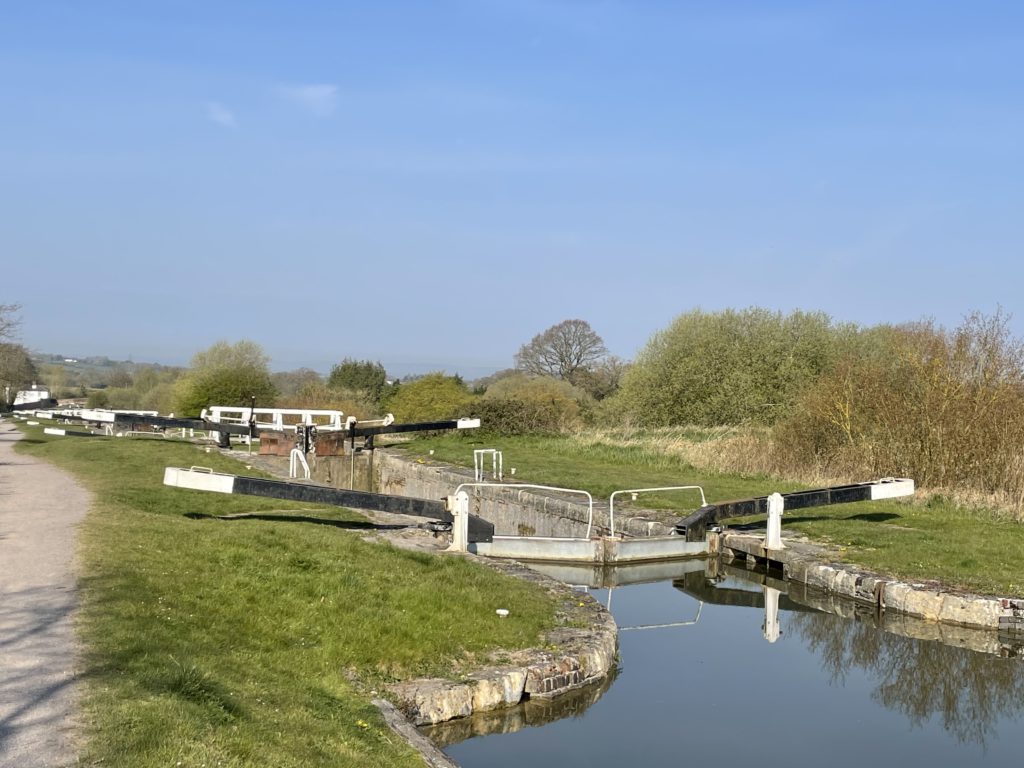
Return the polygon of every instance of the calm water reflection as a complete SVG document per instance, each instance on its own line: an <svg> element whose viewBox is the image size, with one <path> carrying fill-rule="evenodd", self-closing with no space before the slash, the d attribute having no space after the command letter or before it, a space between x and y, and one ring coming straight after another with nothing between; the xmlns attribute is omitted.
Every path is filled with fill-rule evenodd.
<svg viewBox="0 0 1024 768"><path fill-rule="evenodd" d="M431 732L441 744L497 730L444 748L463 768L642 766L676 766L706 759L728 764L750 761L760 767L806 765L852 766L918 763L936 766L1019 764L1024 750L1024 731L1019 722L1024 706L1024 666L1014 641L991 633L948 631L941 636L955 646L917 637L939 637L941 627L886 616L888 631L876 627L871 611L813 594L780 595L749 581L747 573L731 571L729 577L708 580L702 572L667 581L591 591L611 608L620 627L639 627L620 633L621 670L612 684L578 694L564 709L546 702L538 709L467 721ZM765 594L780 607L777 629L764 611ZM808 609L808 603L844 613L839 615Z"/></svg>

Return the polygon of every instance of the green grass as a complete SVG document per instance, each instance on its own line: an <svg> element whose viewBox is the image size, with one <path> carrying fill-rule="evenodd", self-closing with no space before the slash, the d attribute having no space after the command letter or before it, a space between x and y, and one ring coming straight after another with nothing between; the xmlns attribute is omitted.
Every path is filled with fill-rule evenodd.
<svg viewBox="0 0 1024 768"><path fill-rule="evenodd" d="M1024 525L958 506L938 497L925 504L905 501L863 502L793 511L783 517L784 528L806 534L810 539L839 547L839 559L899 578L918 581L937 581L954 588L1007 596L1024 596L1024 575L1020 572L1024 556ZM489 437L477 434L422 437L395 447L419 456L434 451L433 459L471 468L474 448L491 447L502 449L507 480L510 466L517 469L515 480L587 490L605 500L612 491L625 488L701 484L710 502L795 490L803 486L762 477L711 473L696 469L676 456L645 448L585 442L571 437ZM695 496L644 495L636 502L644 506L681 514L696 507ZM759 523L764 517L729 521L734 525Z"/></svg>
<svg viewBox="0 0 1024 768"><path fill-rule="evenodd" d="M570 437L539 437L523 436L490 438L479 435L436 435L398 444L392 447L425 456L433 449L433 460L472 467L474 448L494 447L502 450L506 479L590 491L596 498L607 499L613 491L624 489L689 485L702 485L708 501L744 498L777 490L784 492L802 487L795 483L777 483L758 476L744 477L697 470L679 457L636 446L619 446L611 444L585 444ZM700 506L699 494L692 492L647 493L637 499L637 505L675 514L693 510ZM516 476L510 477L510 467L516 467ZM490 471L490 460L485 468Z"/></svg>
<svg viewBox="0 0 1024 768"><path fill-rule="evenodd" d="M347 510L163 487L163 467L199 464L238 473L238 463L183 443L125 440L51 439L28 427L19 450L54 463L78 476L94 492L95 504L81 532L83 608L79 626L85 649L87 743L83 763L110 766L422 766L422 760L385 726L370 701L390 681L426 675L457 676L494 651L535 646L541 633L554 624L555 606L546 592L460 558L409 552L364 540L363 516ZM255 516L223 521L212 516L247 513ZM497 620L495 607L510 608L510 619Z"/></svg>

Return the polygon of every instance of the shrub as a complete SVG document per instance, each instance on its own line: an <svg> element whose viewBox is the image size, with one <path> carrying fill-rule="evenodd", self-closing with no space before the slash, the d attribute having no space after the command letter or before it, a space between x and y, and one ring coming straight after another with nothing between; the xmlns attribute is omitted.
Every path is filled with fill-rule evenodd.
<svg viewBox="0 0 1024 768"><path fill-rule="evenodd" d="M589 395L565 381L545 376L514 375L502 378L491 385L478 403L477 412L481 419L482 428L490 432L509 435L522 434L551 434L568 431L579 427L582 422L582 405L589 403Z"/></svg>
<svg viewBox="0 0 1024 768"><path fill-rule="evenodd" d="M456 418L467 415L476 399L468 390L460 377L446 375L440 372L427 374L410 382L403 383L394 390L385 403L384 408L392 413L398 422L411 422L434 421Z"/></svg>
<svg viewBox="0 0 1024 768"><path fill-rule="evenodd" d="M1024 500L1024 468L1018 454L1024 442L1024 347L1008 333L1007 319L1001 312L989 317L975 313L951 333L929 322L878 330L873 346L847 356L803 394L790 417L776 425L772 439L781 460L792 466L820 466L845 474L911 476L922 486L972 489L989 493L1010 493Z"/></svg>
<svg viewBox="0 0 1024 768"><path fill-rule="evenodd" d="M232 345L222 341L195 355L190 370L178 380L175 400L176 412L183 416L196 416L208 405L247 406L255 396L257 406L273 406L277 393L269 374L267 357L260 346L250 341L241 341Z"/></svg>
<svg viewBox="0 0 1024 768"><path fill-rule="evenodd" d="M678 317L669 328L655 334L625 374L617 404L638 424L655 426L698 425L710 426L749 423L771 424L790 411L799 392L833 366L843 340L854 334L853 326L837 326L823 313L794 312L788 315L759 308L752 308L740 311L728 310L711 314L696 309Z"/></svg>
<svg viewBox="0 0 1024 768"><path fill-rule="evenodd" d="M108 408L109 398L106 390L99 389L95 389L88 392L86 404L87 408L100 409Z"/></svg>
<svg viewBox="0 0 1024 768"><path fill-rule="evenodd" d="M379 403L387 384L386 371L380 362L358 361L350 358L346 358L332 368L328 378L327 384L330 388L356 393L363 400L374 404Z"/></svg>
<svg viewBox="0 0 1024 768"><path fill-rule="evenodd" d="M308 383L300 389L297 394L279 399L279 406L286 408L305 408L335 410L340 410L347 416L354 416L358 419L367 419L381 415L376 405L365 398L362 393L332 388L323 383Z"/></svg>

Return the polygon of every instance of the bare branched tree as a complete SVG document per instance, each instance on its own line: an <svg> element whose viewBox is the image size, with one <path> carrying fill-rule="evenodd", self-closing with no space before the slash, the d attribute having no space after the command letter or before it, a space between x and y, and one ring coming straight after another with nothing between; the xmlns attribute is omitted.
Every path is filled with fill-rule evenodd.
<svg viewBox="0 0 1024 768"><path fill-rule="evenodd" d="M587 322L579 319L570 319L553 326L533 338L528 344L524 344L515 356L516 368L524 372L555 377L572 382L577 373L589 370L609 353L603 341Z"/></svg>
<svg viewBox="0 0 1024 768"><path fill-rule="evenodd" d="M20 305L14 304L0 304L0 342L5 342L13 340L17 334L17 330L20 325L20 319L17 314L21 309Z"/></svg>

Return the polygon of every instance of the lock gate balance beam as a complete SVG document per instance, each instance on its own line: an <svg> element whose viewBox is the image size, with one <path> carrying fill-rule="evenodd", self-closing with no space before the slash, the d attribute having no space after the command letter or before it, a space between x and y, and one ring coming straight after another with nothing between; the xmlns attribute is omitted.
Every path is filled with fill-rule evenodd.
<svg viewBox="0 0 1024 768"><path fill-rule="evenodd" d="M291 501L325 504L356 509L379 511L436 519L448 524L455 520L443 501L348 490L307 483L296 483L245 476L216 473L204 468L193 467L189 469L166 467L164 478L164 485L197 490L258 496ZM468 517L470 542L489 542L493 540L494 524L474 515Z"/></svg>
<svg viewBox="0 0 1024 768"><path fill-rule="evenodd" d="M887 499L914 495L914 480L902 478L886 478L878 481L845 485L781 494L786 511L834 504ZM705 505L676 523L675 533L686 537L687 541L703 541L708 528L725 519L768 514L768 496L749 499L728 501Z"/></svg>

